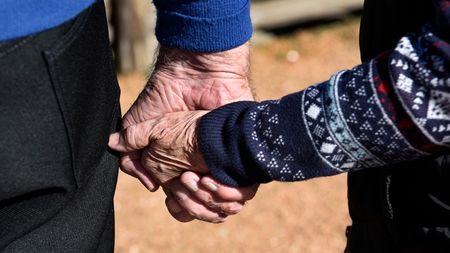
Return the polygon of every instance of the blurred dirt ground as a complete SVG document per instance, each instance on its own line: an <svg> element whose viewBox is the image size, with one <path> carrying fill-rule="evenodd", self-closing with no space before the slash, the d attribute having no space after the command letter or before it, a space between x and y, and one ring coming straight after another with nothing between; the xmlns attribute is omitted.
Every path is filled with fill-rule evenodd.
<svg viewBox="0 0 450 253"><path fill-rule="evenodd" d="M345 247L345 228L350 222L348 215L346 200L346 175L317 179L299 183L273 183L262 185L255 199L249 202L241 213L231 218L224 224L215 225L200 222L180 223L174 220L165 209L163 192L149 193L135 179L120 173L115 201L116 213L116 253L145 253L150 252L167 253L214 252L275 252L330 253L342 252ZM353 66L359 63L358 39L359 23L358 18L351 18L344 21L295 31L278 37L273 41L253 47L252 62L252 80L259 100L272 99L303 89L310 85L328 79L335 71ZM122 90L122 110L125 112L145 84L145 75L135 74L118 77Z"/></svg>

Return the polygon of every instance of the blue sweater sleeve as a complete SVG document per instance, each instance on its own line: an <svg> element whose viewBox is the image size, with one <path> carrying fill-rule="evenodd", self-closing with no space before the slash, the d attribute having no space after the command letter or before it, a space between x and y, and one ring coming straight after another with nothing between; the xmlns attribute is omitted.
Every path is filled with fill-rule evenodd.
<svg viewBox="0 0 450 253"><path fill-rule="evenodd" d="M0 3L0 41L13 39L39 32L55 27L75 17L80 13L93 4L96 0L2 0Z"/></svg>
<svg viewBox="0 0 450 253"><path fill-rule="evenodd" d="M156 36L159 42L163 45L195 52L215 52L224 51L238 46L243 44L250 39L252 32L252 26L250 16L250 0L232 0L228 1L210 0L153 0L157 10Z"/></svg>
<svg viewBox="0 0 450 253"><path fill-rule="evenodd" d="M288 181L295 181L392 164L437 154L448 153L450 148L450 47L447 40L448 30L438 29L434 26L426 25L421 33L406 35L400 39L395 49L350 70L338 72L330 80L274 101L254 102L237 102L212 111L203 117L199 126L199 143L206 162L213 176L223 183L233 186L241 186L267 182L271 180ZM444 5L441 10L450 14L450 5Z"/></svg>

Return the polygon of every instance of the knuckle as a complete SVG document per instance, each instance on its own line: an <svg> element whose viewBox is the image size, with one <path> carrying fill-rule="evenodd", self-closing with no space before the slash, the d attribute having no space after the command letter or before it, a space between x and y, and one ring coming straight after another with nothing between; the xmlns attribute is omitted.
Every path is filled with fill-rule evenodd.
<svg viewBox="0 0 450 253"><path fill-rule="evenodd" d="M129 175L135 176L133 175L135 175L134 171L130 168L126 166L121 165L120 167L121 171Z"/></svg>
<svg viewBox="0 0 450 253"><path fill-rule="evenodd" d="M124 172L128 171L129 169L129 165L128 167L129 160L121 159L120 162L120 166Z"/></svg>
<svg viewBox="0 0 450 253"><path fill-rule="evenodd" d="M202 219L204 217L204 213L200 210L197 208L188 208L188 210L187 210L190 215L198 219Z"/></svg>
<svg viewBox="0 0 450 253"><path fill-rule="evenodd" d="M214 200L211 195L202 193L198 193L197 196L197 198L201 200L205 205L209 207L213 207L217 206L216 202Z"/></svg>
<svg viewBox="0 0 450 253"><path fill-rule="evenodd" d="M211 199L207 200L206 199L205 204L206 206L212 209L215 209L219 206Z"/></svg>
<svg viewBox="0 0 450 253"><path fill-rule="evenodd" d="M228 215L223 213L221 213L213 220L215 221L211 222L217 224L222 223L226 221L228 217Z"/></svg>
<svg viewBox="0 0 450 253"><path fill-rule="evenodd" d="M131 126L125 129L124 139L127 145L134 146L135 142L135 136L136 130L135 126Z"/></svg>

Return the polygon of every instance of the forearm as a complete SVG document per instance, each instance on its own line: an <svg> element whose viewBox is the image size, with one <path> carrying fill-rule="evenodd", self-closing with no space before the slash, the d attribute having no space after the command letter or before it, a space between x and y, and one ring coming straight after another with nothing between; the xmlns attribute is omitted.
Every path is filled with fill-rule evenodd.
<svg viewBox="0 0 450 253"><path fill-rule="evenodd" d="M427 31L418 35L412 34L401 39L396 49L369 62L358 66L351 70L337 73L328 81L282 98L278 101L266 101L261 103L233 104L208 114L202 119L199 130L201 148L209 169L222 182L232 185L244 185L272 180L294 181L391 164L449 151L450 138L448 105L449 101L449 62L450 56L447 42Z"/></svg>

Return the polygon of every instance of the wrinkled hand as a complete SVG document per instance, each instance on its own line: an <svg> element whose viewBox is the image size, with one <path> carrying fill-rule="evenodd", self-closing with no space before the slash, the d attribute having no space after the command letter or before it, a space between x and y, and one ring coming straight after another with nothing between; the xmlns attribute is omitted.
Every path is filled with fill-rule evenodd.
<svg viewBox="0 0 450 253"><path fill-rule="evenodd" d="M125 115L123 121L124 128L156 117L164 113L199 109L200 110L209 110L228 103L241 100L253 100L253 96L248 83L249 57L249 47L248 43L237 48L224 52L209 54L196 54L168 48L161 48L153 73L146 87L130 109ZM230 210L239 210L245 202L253 197L258 187L257 185L249 187L233 188L222 185L207 175L201 178L197 174L190 172L185 172L180 179L172 180L177 186L167 186L165 190L168 194L166 204L169 211L177 220L184 222L189 221L195 218L213 222L218 222L211 218L211 211L216 214L226 213ZM121 169L126 173L137 178L151 191L155 191L159 186L141 164L141 151L133 151L122 154L121 163ZM188 198L183 200L173 197L172 192L189 192ZM194 181L198 191L191 191ZM189 178L193 180L182 180ZM219 220L223 220L222 216Z"/></svg>
<svg viewBox="0 0 450 253"><path fill-rule="evenodd" d="M203 174L208 174L208 169L197 144L197 133L196 131L199 120L208 111L188 111L180 112L168 113L143 122L132 125L110 136L109 146L116 151L123 152L141 151L141 158L140 162L147 172L151 174L153 179L157 180L159 185L167 185L168 181L180 176L182 172L191 170Z"/></svg>
<svg viewBox="0 0 450 253"><path fill-rule="evenodd" d="M242 209L246 202L254 197L258 188L258 184L250 187L232 188L222 185L214 180L209 176L204 176L200 178L198 174L191 172L184 172L179 180L170 181L169 186L164 188L167 195L166 201L166 205L170 214L176 219L181 222L188 222L195 219L216 223L224 222L227 218L227 216L237 214Z"/></svg>
<svg viewBox="0 0 450 253"><path fill-rule="evenodd" d="M253 100L253 96L249 86L248 74L249 70L249 43L227 51L216 53L195 53L174 49L162 47L156 62L154 71L147 85L133 105L123 118L123 128L128 127L137 123L157 117L165 113L196 110L210 110L231 102L242 100ZM121 161L121 170L137 178L151 191L157 190L158 185L140 164L141 156L141 151L131 151L123 154Z"/></svg>
<svg viewBox="0 0 450 253"><path fill-rule="evenodd" d="M194 171L204 175L209 171L200 151L197 140L197 128L200 118L208 111L189 111L183 112L170 113L128 127L117 133L111 135L109 145L113 149L120 152L129 152L142 149L142 157L141 164L163 187L167 195L166 204L170 213L179 221L187 222L195 218L216 223L225 221L227 216L238 213L246 201L252 198L255 194L258 186L247 187L238 189L221 185L208 176L201 178L196 173L184 173L179 180L173 180L181 175L185 171ZM227 199L226 203L220 200Z"/></svg>

